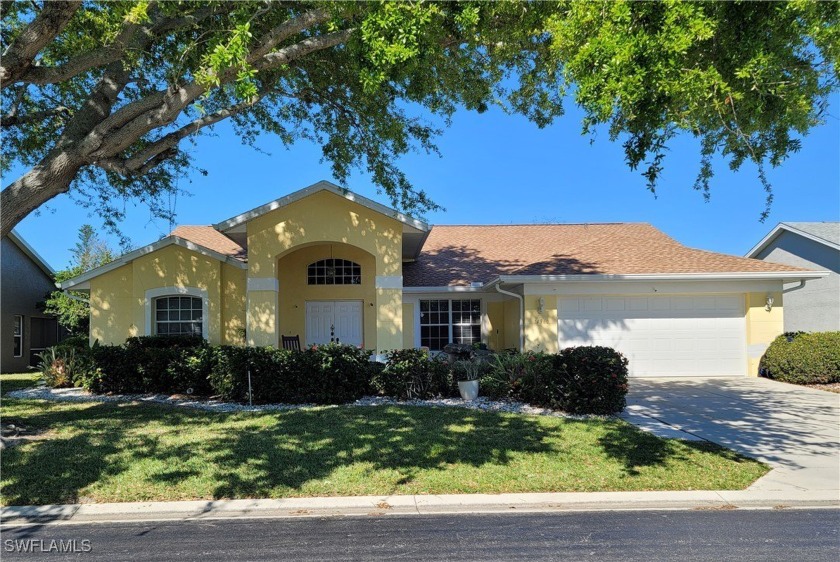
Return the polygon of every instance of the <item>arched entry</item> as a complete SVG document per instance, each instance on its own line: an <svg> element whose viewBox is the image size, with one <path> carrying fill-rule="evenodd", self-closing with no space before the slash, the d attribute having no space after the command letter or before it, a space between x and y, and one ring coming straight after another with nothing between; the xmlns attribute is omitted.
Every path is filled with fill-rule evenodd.
<svg viewBox="0 0 840 562"><path fill-rule="evenodd" d="M304 345L322 344L335 342L375 349L376 345L375 285L376 273L376 260L373 255L355 246L339 242L313 243L294 249L278 258L277 266L279 291L278 296L278 322L282 336L299 336Z"/></svg>

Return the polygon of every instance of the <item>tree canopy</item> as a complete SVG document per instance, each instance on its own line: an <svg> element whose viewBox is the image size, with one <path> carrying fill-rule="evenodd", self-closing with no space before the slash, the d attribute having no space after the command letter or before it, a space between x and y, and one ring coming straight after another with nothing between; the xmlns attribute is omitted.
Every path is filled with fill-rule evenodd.
<svg viewBox="0 0 840 562"><path fill-rule="evenodd" d="M162 199L177 187L177 179L195 172L183 143L196 141L216 123L229 119L243 142L253 144L261 134L277 135L287 146L303 139L319 143L336 179L345 182L352 169L365 169L398 209L421 212L435 207L433 200L398 169L397 158L413 149L433 151L437 131L428 116L448 122L459 107L482 112L493 104L526 116L541 128L562 115L564 100L583 109L585 134L605 126L612 140L622 141L627 165L642 172L654 190L669 142L678 134L692 134L701 142L696 188L708 195L714 155L723 155L734 170L747 161L755 162L771 203L772 191L763 173L766 165L776 166L800 147L801 138L824 118L830 94L837 90L840 43L840 4L832 2L574 2L405 2L159 1L115 2L70 0L46 2L3 2L0 71L3 172L22 168L26 171L5 186L0 197L0 230L4 236L15 224L56 195L69 192L78 202L96 209L113 227L122 217L121 199L139 197L160 217L168 213Z"/></svg>
<svg viewBox="0 0 840 562"><path fill-rule="evenodd" d="M65 281L112 261L116 256L106 242L101 239L91 225L83 225L78 231L78 241L71 250L71 262L68 268L57 272L55 277L57 282ZM85 293L76 291L59 291L52 291L46 298L44 308L46 313L56 316L60 325L67 329L72 335L87 335L90 321L89 314L90 307Z"/></svg>

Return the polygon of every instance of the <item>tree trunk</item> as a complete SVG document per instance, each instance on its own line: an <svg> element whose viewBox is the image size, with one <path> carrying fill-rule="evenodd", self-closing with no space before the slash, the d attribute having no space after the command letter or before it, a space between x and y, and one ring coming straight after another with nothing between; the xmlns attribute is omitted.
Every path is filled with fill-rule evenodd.
<svg viewBox="0 0 840 562"><path fill-rule="evenodd" d="M24 218L33 211L57 195L67 192L72 181L76 176L83 163L80 159L75 158L69 153L65 151L60 151L55 154L49 154L37 165L4 189L0 195L0 236L4 237Z"/></svg>

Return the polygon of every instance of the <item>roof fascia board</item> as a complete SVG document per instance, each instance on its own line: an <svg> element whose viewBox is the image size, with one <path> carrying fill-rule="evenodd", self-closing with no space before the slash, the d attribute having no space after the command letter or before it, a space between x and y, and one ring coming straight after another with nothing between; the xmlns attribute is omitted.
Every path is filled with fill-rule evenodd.
<svg viewBox="0 0 840 562"><path fill-rule="evenodd" d="M687 281L710 280L758 280L762 279L781 280L802 280L823 278L830 274L826 271L804 271L800 272L753 272L731 273L697 273L675 274L580 274L558 275L504 275L499 277L499 283L543 283L566 282L603 282L624 280L629 281Z"/></svg>
<svg viewBox="0 0 840 562"><path fill-rule="evenodd" d="M247 269L247 264L225 255L177 236L168 236L160 240L128 253L104 265L58 284L59 288L66 289L74 288L94 278L114 270L143 256L172 245L176 245L241 269Z"/></svg>
<svg viewBox="0 0 840 562"><path fill-rule="evenodd" d="M787 231L817 242L834 249L840 250L840 246L830 241L801 230L785 223L780 223L755 246L745 254L745 257L753 258L761 252L775 240L783 231Z"/></svg>
<svg viewBox="0 0 840 562"><path fill-rule="evenodd" d="M226 231L269 212L281 208L320 191L328 191L394 219L421 232L428 232L430 228L427 223L398 212L386 206L327 181L323 180L314 184L236 216L213 225L214 228L220 231Z"/></svg>
<svg viewBox="0 0 840 562"><path fill-rule="evenodd" d="M52 278L54 278L56 272L34 248L13 229L8 235L8 238L47 275Z"/></svg>

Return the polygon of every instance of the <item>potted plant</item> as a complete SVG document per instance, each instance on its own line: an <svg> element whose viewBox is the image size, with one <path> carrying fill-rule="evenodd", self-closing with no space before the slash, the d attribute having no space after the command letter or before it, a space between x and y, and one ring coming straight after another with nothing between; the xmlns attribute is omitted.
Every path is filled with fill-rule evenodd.
<svg viewBox="0 0 840 562"><path fill-rule="evenodd" d="M453 363L453 372L458 384L459 392L462 398L467 401L472 401L478 396L479 388L479 379L482 373L482 364L468 360L461 360Z"/></svg>

